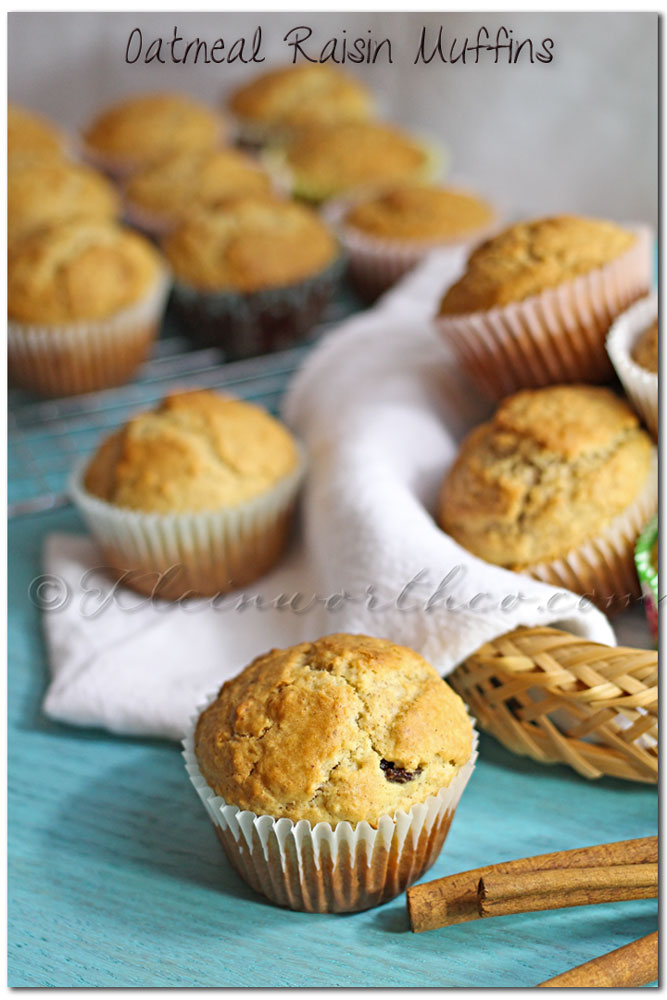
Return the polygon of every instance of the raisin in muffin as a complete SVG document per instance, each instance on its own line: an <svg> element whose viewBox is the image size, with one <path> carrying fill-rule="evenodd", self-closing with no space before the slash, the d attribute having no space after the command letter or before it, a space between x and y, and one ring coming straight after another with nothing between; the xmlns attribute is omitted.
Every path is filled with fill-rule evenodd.
<svg viewBox="0 0 667 1000"><path fill-rule="evenodd" d="M175 601L188 593L212 595L240 587L258 578L278 560L286 541L294 500L301 480L303 463L300 448L285 427L260 407L211 392L199 391L170 395L154 410L139 414L105 440L84 470L77 470L71 485L73 496L110 565L132 589Z"/></svg>
<svg viewBox="0 0 667 1000"><path fill-rule="evenodd" d="M271 859L272 877L262 878L262 852L254 844L248 855L238 848L225 820L218 829L230 859L258 890L295 908L360 909L396 895L429 866L442 846L455 807L471 769L474 752L473 730L463 702L419 654L386 640L360 635L337 634L262 655L223 687L197 721L192 744L195 765L215 803L223 799L233 813L244 810L264 818L267 833L289 820L302 834L305 884L291 896L289 886L294 874L289 853L282 871L278 859ZM314 871L306 839L319 843L320 856L334 862L336 873ZM363 867L346 851L353 828L363 850ZM415 836L397 834L397 813L415 824ZM350 864L357 874L362 867L362 883L349 877ZM336 835L340 832L342 850L337 858Z"/></svg>
<svg viewBox="0 0 667 1000"><path fill-rule="evenodd" d="M614 318L649 289L651 274L650 238L647 230L630 230L610 222L564 215L518 223L477 247L469 258L464 275L446 291L438 307L438 328L464 368L480 386L495 398L519 388L578 381L599 382L608 380L612 370L605 348L605 337Z"/></svg>
<svg viewBox="0 0 667 1000"><path fill-rule="evenodd" d="M604 606L637 594L636 580L632 566L632 548L639 529L656 507L655 450L631 408L606 388L573 385L521 391L501 403L493 418L468 434L441 488L438 522L458 543L483 560L526 573L591 596Z"/></svg>
<svg viewBox="0 0 667 1000"><path fill-rule="evenodd" d="M46 395L61 395L103 388L126 381L149 352L160 323L168 289L166 270L158 251L140 235L111 221L92 219L74 219L46 229L40 229L10 245L8 272L9 350L9 376L20 385Z"/></svg>

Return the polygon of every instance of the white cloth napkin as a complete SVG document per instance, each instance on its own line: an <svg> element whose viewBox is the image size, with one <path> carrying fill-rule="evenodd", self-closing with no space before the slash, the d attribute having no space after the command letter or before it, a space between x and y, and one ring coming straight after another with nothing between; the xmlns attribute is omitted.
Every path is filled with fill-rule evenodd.
<svg viewBox="0 0 667 1000"><path fill-rule="evenodd" d="M490 413L488 406L458 372L429 322L439 295L456 275L450 258L436 253L373 309L351 319L321 341L294 380L284 404L284 418L308 448L309 469L302 505L301 528L282 564L242 594L228 595L219 608L202 599L183 606L151 601L123 589L115 590L98 569L103 561L89 538L55 534L46 541L43 569L56 580L43 586L45 627L52 678L43 706L48 715L77 725L100 726L119 733L179 739L198 703L261 652L336 631L361 632L385 637L418 649L443 675L484 642L521 625L556 624L594 640L614 644L614 635L605 617L577 597L485 563L470 555L439 529L433 517L438 488L465 432Z"/></svg>

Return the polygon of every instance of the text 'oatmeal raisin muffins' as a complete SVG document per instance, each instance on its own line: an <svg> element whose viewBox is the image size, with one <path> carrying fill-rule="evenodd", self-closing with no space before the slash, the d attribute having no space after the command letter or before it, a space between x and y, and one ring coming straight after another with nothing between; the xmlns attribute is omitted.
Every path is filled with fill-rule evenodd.
<svg viewBox="0 0 667 1000"><path fill-rule="evenodd" d="M658 296L654 294L637 302L629 309L617 317L609 332L606 347L617 374L630 401L656 440L658 436L659 410L659 392L658 307Z"/></svg>
<svg viewBox="0 0 667 1000"><path fill-rule="evenodd" d="M633 546L642 526L655 509L657 500L655 450L633 411L610 391L601 387L572 385L522 391L502 401L492 420L477 427L465 438L458 456L443 480L437 517L442 528L461 545L480 558L590 597L605 610L617 610L639 594L633 563Z"/></svg>
<svg viewBox="0 0 667 1000"><path fill-rule="evenodd" d="M496 223L496 214L489 203L468 191L430 184L404 183L381 192L353 199L334 201L326 208L326 216L336 227L348 257L350 274L360 293L370 300L382 293L435 249L450 252L454 265L470 246L484 237Z"/></svg>
<svg viewBox="0 0 667 1000"><path fill-rule="evenodd" d="M69 490L110 566L126 585L140 593L175 601L186 595L214 595L245 586L265 573L278 559L284 547L304 466L301 450L286 428L260 407L211 392L199 391L169 395L156 410L141 413L105 440L86 467L75 471Z"/></svg>
<svg viewBox="0 0 667 1000"><path fill-rule="evenodd" d="M290 346L309 332L334 292L341 268L338 244L329 229L313 211L302 205L273 197L235 199L216 208L194 214L166 236L162 245L175 277L174 298L193 336L200 340L222 346L228 359L249 356Z"/></svg>
<svg viewBox="0 0 667 1000"><path fill-rule="evenodd" d="M328 64L304 64L285 66L256 77L235 91L229 99L228 108L236 120L242 141L256 145L283 138L296 129L313 124L330 124L349 121L364 121L372 116L374 102L368 90L362 83L339 68Z"/></svg>
<svg viewBox="0 0 667 1000"><path fill-rule="evenodd" d="M652 269L650 232L646 229L631 230L606 221L562 215L515 224L476 248L469 258L465 273L443 296L436 321L439 332L466 371L482 390L495 400L519 388L570 382L604 382L612 373L604 343L610 325L618 314L649 290Z"/></svg>
<svg viewBox="0 0 667 1000"><path fill-rule="evenodd" d="M333 912L365 909L394 897L430 867L440 851L476 757L474 732L463 702L419 654L386 640L357 635L337 634L260 656L235 678L225 683L214 701L200 715L192 735L185 743L187 767L231 863L254 888L279 904L290 908Z"/></svg>
<svg viewBox="0 0 667 1000"><path fill-rule="evenodd" d="M53 396L92 391L125 382L146 358L159 328L168 289L168 277L162 258L152 245L138 234L109 220L76 219L45 229L40 229L11 245L8 263L8 367L13 382L38 393Z"/></svg>

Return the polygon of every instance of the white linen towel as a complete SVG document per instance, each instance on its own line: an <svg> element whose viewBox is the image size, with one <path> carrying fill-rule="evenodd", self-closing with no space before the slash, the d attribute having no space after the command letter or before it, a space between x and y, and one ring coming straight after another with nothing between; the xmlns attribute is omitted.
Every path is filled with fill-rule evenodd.
<svg viewBox="0 0 667 1000"><path fill-rule="evenodd" d="M575 596L483 562L470 555L438 528L433 516L439 484L465 433L491 411L457 370L429 322L439 296L456 275L447 259L436 253L370 311L350 319L320 342L296 377L284 402L284 418L308 448L309 468L302 504L301 526L287 556L276 569L241 594L227 595L219 608L202 599L183 606L151 601L123 589L115 590L98 569L103 561L89 538L59 534L46 539L44 572L56 578L42 587L46 636L52 678L43 704L47 715L73 724L104 727L118 733L179 739L198 703L261 652L336 631L372 633L416 648L444 675L481 644L520 625L557 624L583 636L613 645L615 639L607 618Z"/></svg>

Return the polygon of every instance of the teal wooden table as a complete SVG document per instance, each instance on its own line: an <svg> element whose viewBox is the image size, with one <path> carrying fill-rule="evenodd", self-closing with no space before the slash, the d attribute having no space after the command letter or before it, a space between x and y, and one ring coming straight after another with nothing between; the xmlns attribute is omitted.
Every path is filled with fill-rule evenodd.
<svg viewBox="0 0 667 1000"><path fill-rule="evenodd" d="M124 740L98 732L74 730L45 720L39 708L48 675L38 613L27 598L30 580L39 573L42 539L53 530L84 530L72 509L12 520L9 530L9 985L17 987L300 987L528 986L657 929L657 901L649 900L499 918L414 936L408 929L404 895L375 910L348 916L307 915L277 909L253 893L230 869L187 777L176 745ZM608 779L592 784L563 767L546 768L508 753L489 737L482 737L478 766L465 793L443 852L426 879L507 858L656 833L657 789Z"/></svg>

